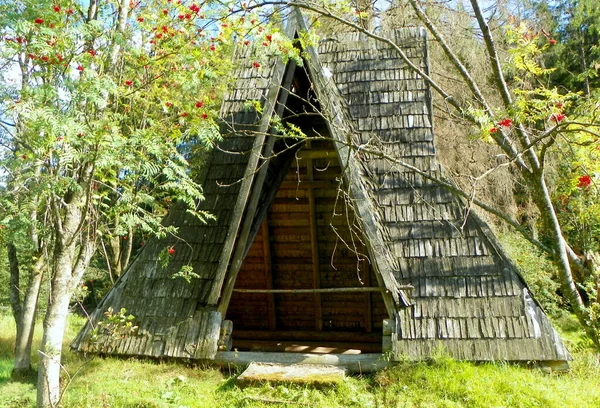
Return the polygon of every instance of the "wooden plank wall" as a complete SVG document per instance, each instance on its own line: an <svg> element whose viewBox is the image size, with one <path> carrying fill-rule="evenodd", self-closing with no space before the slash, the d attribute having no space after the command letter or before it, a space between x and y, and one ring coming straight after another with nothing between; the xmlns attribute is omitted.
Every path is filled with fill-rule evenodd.
<svg viewBox="0 0 600 408"><path fill-rule="evenodd" d="M340 188L341 169L331 140L312 140L298 153L268 212L267 219L255 238L238 276L235 287L241 289L298 289L375 286L377 281L371 269L359 225L351 206L351 201ZM307 294L268 294L234 293L225 318L234 321L234 338L236 330L261 330L273 332L272 338L277 338L276 331L321 332L340 332L339 341L344 341L343 332L376 332L381 330L382 320L388 316L381 296L377 293Z"/></svg>

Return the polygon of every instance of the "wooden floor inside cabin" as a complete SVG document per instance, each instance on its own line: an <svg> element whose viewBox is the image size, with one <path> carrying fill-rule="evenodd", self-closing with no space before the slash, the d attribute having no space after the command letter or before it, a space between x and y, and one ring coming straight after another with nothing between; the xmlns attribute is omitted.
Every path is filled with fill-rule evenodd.
<svg viewBox="0 0 600 408"><path fill-rule="evenodd" d="M380 333L343 332L311 331L300 332L290 331L263 331L239 330L234 332L233 348L239 351L284 352L327 354L350 354L381 353L382 347L382 338Z"/></svg>
<svg viewBox="0 0 600 408"><path fill-rule="evenodd" d="M290 341L268 341L246 340L237 340L233 342L233 349L239 351L266 352L314 353L315 354L350 354L381 353L382 349L381 344L365 343L331 342L332 343L314 342Z"/></svg>
<svg viewBox="0 0 600 408"><path fill-rule="evenodd" d="M291 166L245 259L235 284L235 289L306 289L372 287L377 286L376 277L371 269L359 226L347 197L340 189L341 169L331 141L320 140L300 150ZM381 352L382 324L387 315L381 292L360 293L354 292L330 293L242 293L234 291L225 319L233 321L233 348L242 351L275 351L350 354Z"/></svg>

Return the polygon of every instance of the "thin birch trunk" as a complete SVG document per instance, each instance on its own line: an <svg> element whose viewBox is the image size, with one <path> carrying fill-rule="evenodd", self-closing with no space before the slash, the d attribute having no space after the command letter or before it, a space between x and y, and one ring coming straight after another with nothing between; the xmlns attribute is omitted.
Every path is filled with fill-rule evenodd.
<svg viewBox="0 0 600 408"><path fill-rule="evenodd" d="M17 331L17 338L19 337L22 318L22 310L20 276L20 270L17 255L17 250L14 244L7 244L7 257L9 262L10 278L10 300L12 312L15 320Z"/></svg>
<svg viewBox="0 0 600 408"><path fill-rule="evenodd" d="M558 267L558 279L563 295L568 301L574 313L588 336L593 342L596 347L600 350L600 339L598 334L590 324L590 314L576 286L571 267L571 263L569 257L569 248L564 238L559 220L551 200L551 197L542 174L539 176L538 180L533 182L534 190L533 200L545 221L547 227L552 234L555 260Z"/></svg>
<svg viewBox="0 0 600 408"><path fill-rule="evenodd" d="M535 150L527 147L530 143L527 133L521 125L515 128L522 149L526 149L524 155L528 162L530 171L523 167L519 167L521 173L534 190L533 199L546 223L547 228L552 233L555 262L559 269L558 278L563 294L569 302L570 306L588 335L599 349L600 341L598 334L589 324L589 311L586 307L580 294L576 287L569 259L568 247L545 181L543 155L541 160ZM510 111L513 101L504 76L493 37L481 8L478 0L470 0L479 26L482 32L495 78L495 84L501 95L506 109Z"/></svg>

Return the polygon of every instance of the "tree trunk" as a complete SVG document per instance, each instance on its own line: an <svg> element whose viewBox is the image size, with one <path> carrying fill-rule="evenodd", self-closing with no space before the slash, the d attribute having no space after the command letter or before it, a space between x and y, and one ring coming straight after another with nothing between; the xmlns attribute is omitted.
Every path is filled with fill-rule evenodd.
<svg viewBox="0 0 600 408"><path fill-rule="evenodd" d="M128 265L131 257L133 245L133 232L130 228L124 237L118 236L112 236L108 241L108 253L106 258L111 276L113 282L120 277Z"/></svg>
<svg viewBox="0 0 600 408"><path fill-rule="evenodd" d="M108 252L107 261L111 280L113 283L118 279L121 274L120 265L120 242L121 238L118 236L113 236L108 239Z"/></svg>
<svg viewBox="0 0 600 408"><path fill-rule="evenodd" d="M84 272L88 266L95 251L95 241L84 232L82 241L72 240L68 246L55 254L54 276L44 324L44 333L42 341L38 374L38 384L37 407L56 407L60 401L61 393L60 380L62 345L71 298L74 289L80 282Z"/></svg>
<svg viewBox="0 0 600 408"><path fill-rule="evenodd" d="M589 320L590 315L576 286L573 276L568 254L566 242L563 236L561 227L553 205L543 175L539 175L531 177L531 184L535 186L533 198L549 230L553 236L553 244L555 252L555 261L559 269L559 274L558 278L563 295L568 301L573 311L586 332L597 348L600 348L600 340L598 334L590 324Z"/></svg>
<svg viewBox="0 0 600 408"><path fill-rule="evenodd" d="M21 312L17 324L17 333L14 352L15 353L14 364L12 375L13 379L29 377L33 371L31 365L31 352L39 295L43 274L39 261L32 269L30 278L22 304Z"/></svg>
<svg viewBox="0 0 600 408"><path fill-rule="evenodd" d="M22 318L22 310L20 276L20 270L17 255L17 250L14 244L7 244L7 257L9 262L10 278L10 286L9 290L10 294L10 300L12 312L16 323L17 333L17 337L19 337Z"/></svg>
<svg viewBox="0 0 600 408"><path fill-rule="evenodd" d="M91 190L90 181L93 168L90 164L83 170L81 178L82 190L66 194L67 199L63 198L53 200L50 205L56 218L55 243L51 270L52 274L51 287L46 314L44 321L44 332L42 340L38 373L37 396L37 407L56 407L60 401L61 393L60 380L62 345L71 296L76 286L80 281L85 270L89 264L95 248L93 236L93 225L86 223L87 195Z"/></svg>
<svg viewBox="0 0 600 408"><path fill-rule="evenodd" d="M54 274L44 324L44 332L42 340L38 373L37 402L37 407L54 407L58 405L60 398L60 377L62 345L71 295L70 291L74 257L75 243L55 254Z"/></svg>
<svg viewBox="0 0 600 408"><path fill-rule="evenodd" d="M585 48L584 49L585 42L585 38L584 34L580 31L578 31L579 42L578 49L579 47L579 52L581 68L581 72L584 73L584 84L583 82L584 88L584 92L586 96L590 96L591 92L589 81L589 74L587 73L588 67Z"/></svg>
<svg viewBox="0 0 600 408"><path fill-rule="evenodd" d="M60 401L61 393L60 380L62 345L69 309L69 305L74 288L79 284L84 273L90 262L95 249L95 241L84 231L82 240L70 240L70 244L55 253L54 275L44 324L44 333L42 341L38 374L38 384L37 407L56 407ZM75 220L79 218L69 221L76 225ZM81 216L79 212L75 210L75 214Z"/></svg>

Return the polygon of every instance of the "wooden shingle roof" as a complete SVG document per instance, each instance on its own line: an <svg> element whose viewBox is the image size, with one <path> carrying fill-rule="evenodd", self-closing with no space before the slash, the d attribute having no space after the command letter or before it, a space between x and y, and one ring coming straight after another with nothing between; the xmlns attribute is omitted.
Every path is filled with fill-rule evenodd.
<svg viewBox="0 0 600 408"><path fill-rule="evenodd" d="M320 92L339 96L350 121L345 130L354 132L355 143L365 147L352 150L353 158L363 166L362 181L369 192L370 208L374 210L385 242L387 256L399 284L414 284L410 307L398 308L394 349L396 357L425 358L443 349L455 358L471 360L567 360L569 356L560 338L539 306L532 298L525 283L496 242L490 230L455 194L411 168L436 178L444 179L435 151L429 90L425 82L399 58L397 51L390 46L357 33L346 33L323 40L318 47L320 67L314 67L331 75L331 79L322 83ZM385 35L399 45L412 62L427 72L426 31L418 28L407 28ZM342 141L345 135L338 135Z"/></svg>
<svg viewBox="0 0 600 408"><path fill-rule="evenodd" d="M488 228L450 191L419 173L443 177L434 146L430 93L426 83L403 62L391 46L357 33L343 33L321 40L317 48L307 47L306 65L312 85L336 148L356 214L360 217L371 262L381 286L387 290L384 300L395 321L392 342L395 357L426 358L443 347L452 357L470 360L568 360L568 352L538 304L532 299L523 280L497 244ZM249 47L237 54L242 64L234 74L237 82L222 105L225 138L208 157L199 180L203 185L205 198L200 208L214 214L217 219L204 225L183 212L174 211L167 221L178 227L180 240L168 238L149 243L98 307L91 320L95 325L109 306L116 310L125 308L136 317L139 334L125 339L102 338L97 345L87 340L93 326L86 327L74 342L74 347L121 354L194 358L214 358L223 314L217 307L238 241L244 235L244 215L253 190L269 185L271 174L257 187L259 159L266 143L270 120L286 73L286 65L276 57L256 68ZM427 70L426 32L416 27L392 32L390 36L419 68ZM174 272L187 263L199 277L190 281L171 278ZM173 244L176 249L167 268L160 265L159 253ZM262 115L247 107L247 101L257 101L263 106ZM400 287L408 283L415 287L409 297ZM297 15L290 34L304 23ZM258 217L256 211L245 216Z"/></svg>

